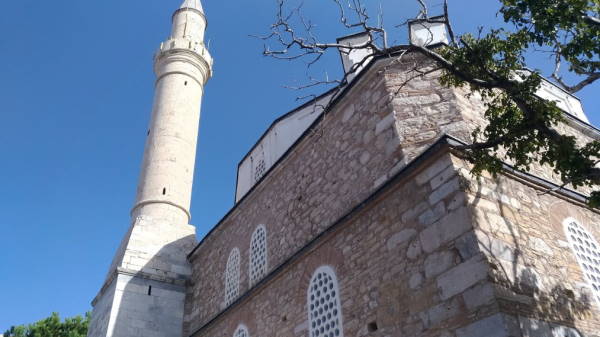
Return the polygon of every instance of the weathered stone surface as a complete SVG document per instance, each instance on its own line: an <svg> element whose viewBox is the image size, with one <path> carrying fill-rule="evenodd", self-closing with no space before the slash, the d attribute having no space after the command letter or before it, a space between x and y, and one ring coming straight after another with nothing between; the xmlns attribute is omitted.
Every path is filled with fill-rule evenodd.
<svg viewBox="0 0 600 337"><path fill-rule="evenodd" d="M496 301L495 293L493 287L490 283L483 283L475 286L465 291L462 296L466 305L468 309L475 310L482 307L492 304Z"/></svg>
<svg viewBox="0 0 600 337"><path fill-rule="evenodd" d="M456 264L457 257L455 253L451 251L448 250L440 252L431 254L425 259L424 264L425 274L427 278L431 278L436 276L447 270L451 267Z"/></svg>
<svg viewBox="0 0 600 337"><path fill-rule="evenodd" d="M504 320L504 315L500 314L496 314L496 315L485 318L466 327L457 330L457 335L463 337L515 337L509 333L508 329Z"/></svg>
<svg viewBox="0 0 600 337"><path fill-rule="evenodd" d="M440 297L445 300L462 292L479 282L486 279L488 274L488 265L482 260L478 258L473 258L451 269L437 278L437 285L440 290Z"/></svg>
<svg viewBox="0 0 600 337"><path fill-rule="evenodd" d="M387 248L390 250L394 249L400 245L401 245L407 242L414 237L417 233L418 232L414 229L409 228L392 235L388 240L387 243Z"/></svg>
<svg viewBox="0 0 600 337"><path fill-rule="evenodd" d="M438 187L429 197L429 201L431 205L434 205L444 198L450 195L450 194L459 190L459 179L460 178L456 177L451 180Z"/></svg>

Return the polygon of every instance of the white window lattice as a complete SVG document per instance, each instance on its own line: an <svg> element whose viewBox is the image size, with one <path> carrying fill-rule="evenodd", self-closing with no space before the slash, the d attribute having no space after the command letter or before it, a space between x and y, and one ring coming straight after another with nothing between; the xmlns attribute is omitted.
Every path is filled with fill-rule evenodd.
<svg viewBox="0 0 600 337"><path fill-rule="evenodd" d="M238 248L234 248L231 252L228 259L226 267L225 276L225 298L226 306L230 304L238 297L239 293L240 264L240 253Z"/></svg>
<svg viewBox="0 0 600 337"><path fill-rule="evenodd" d="M572 250L575 255L580 267L592 289L597 301L600 303L600 246L593 236L581 225L574 220L570 219L565 222L565 230Z"/></svg>
<svg viewBox="0 0 600 337"><path fill-rule="evenodd" d="M328 266L322 266L315 271L311 280L308 290L307 295L310 337L343 337L343 329L341 307L339 297L339 289L336 276L332 268Z"/></svg>
<svg viewBox="0 0 600 337"><path fill-rule="evenodd" d="M240 325L236 330L233 336L234 337L250 337L250 335L246 326L242 325Z"/></svg>
<svg viewBox="0 0 600 337"><path fill-rule="evenodd" d="M249 273L250 287L264 277L267 271L267 233L264 225L259 225L252 235L251 240L250 250Z"/></svg>
<svg viewBox="0 0 600 337"><path fill-rule="evenodd" d="M264 159L260 159L258 162L258 163L255 168L254 177L254 181L257 182L260 180L265 173L266 171L266 163Z"/></svg>

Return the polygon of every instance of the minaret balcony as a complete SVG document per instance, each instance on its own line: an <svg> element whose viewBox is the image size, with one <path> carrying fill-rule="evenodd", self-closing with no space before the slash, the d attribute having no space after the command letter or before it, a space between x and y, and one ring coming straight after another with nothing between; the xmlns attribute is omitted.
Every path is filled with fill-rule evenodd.
<svg viewBox="0 0 600 337"><path fill-rule="evenodd" d="M160 48L155 55L155 59L164 56L165 54L169 54L176 53L181 51L188 52L192 52L201 57L212 69L213 60L204 43L200 41L196 41L188 39L180 38L170 39L160 44Z"/></svg>

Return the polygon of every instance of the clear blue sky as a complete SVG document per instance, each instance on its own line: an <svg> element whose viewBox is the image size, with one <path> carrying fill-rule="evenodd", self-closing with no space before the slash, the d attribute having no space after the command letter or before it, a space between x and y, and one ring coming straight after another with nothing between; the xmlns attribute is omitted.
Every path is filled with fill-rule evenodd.
<svg viewBox="0 0 600 337"><path fill-rule="evenodd" d="M129 223L129 211L133 200L153 95L152 54L169 33L171 15L182 0L65 0L55 1L19 0L0 2L0 187L0 268L0 333L11 325L31 322L47 316L53 311L69 316L90 310L90 302L100 288L111 259ZM303 79L305 70L302 65L262 58L262 42L247 36L266 32L274 16L275 0L223 1L205 0L204 6L209 22L207 38L215 61L214 76L208 85L204 99L192 211L200 238L232 207L237 163L274 119L294 107L297 94L281 87ZM461 32L494 22L498 1L452 0L451 5L455 27ZM309 0L313 5L311 14L320 25L319 30L331 39L345 33L335 25L338 20L324 0ZM389 26L417 14L413 1L382 0ZM595 86L581 94L592 122L598 124L597 108L600 104ZM340 73L339 57L334 54L316 72L326 68L330 77ZM403 28L390 30L390 41L405 43L406 34ZM433 7L433 14L439 13L440 7Z"/></svg>

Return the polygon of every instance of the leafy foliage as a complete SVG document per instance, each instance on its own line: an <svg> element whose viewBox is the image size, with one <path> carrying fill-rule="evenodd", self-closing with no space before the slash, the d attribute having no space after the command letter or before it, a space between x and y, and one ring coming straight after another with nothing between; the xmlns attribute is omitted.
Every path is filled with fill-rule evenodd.
<svg viewBox="0 0 600 337"><path fill-rule="evenodd" d="M88 327L91 314L88 312L85 317L77 316L71 318L67 318L62 322L58 313L52 313L50 317L28 325L13 326L4 333L4 337L85 337L87 334Z"/></svg>
<svg viewBox="0 0 600 337"><path fill-rule="evenodd" d="M558 124L564 121L563 113L554 102L542 99L535 95L541 83L542 78L539 70L525 71L527 53L543 51L552 53L556 61L553 77L567 92L574 93L600 78L600 26L596 21L600 8L600 0L502 0L503 6L500 11L506 23L513 24L513 29L494 29L482 36L463 35L459 42L445 48L439 53L423 51L437 59L444 70L443 84L456 87L468 86L471 93L477 93L483 98L486 107L485 116L488 123L483 129L476 129L473 134L474 144L464 147L474 165L474 172L489 171L496 174L502 169L501 160L508 158L517 169L529 171L533 162L548 165L560 176L563 183L575 187L585 186L596 188L600 185L600 170L596 167L600 159L600 142L592 141L587 144L578 144L576 138L556 131ZM560 76L560 66L562 62L568 62L570 77L583 77L577 85L568 86ZM596 207L600 204L600 190L591 193L590 205Z"/></svg>

